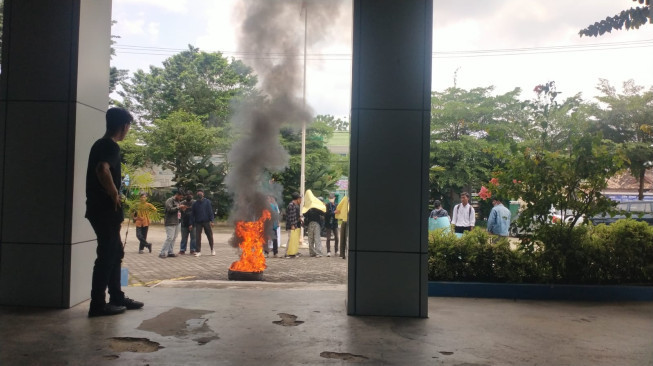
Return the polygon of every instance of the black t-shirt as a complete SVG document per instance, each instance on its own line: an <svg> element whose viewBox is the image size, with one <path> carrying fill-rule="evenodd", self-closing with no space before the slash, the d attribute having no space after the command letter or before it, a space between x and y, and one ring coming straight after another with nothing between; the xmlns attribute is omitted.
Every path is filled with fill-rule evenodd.
<svg viewBox="0 0 653 366"><path fill-rule="evenodd" d="M90 151L87 169L86 180L86 188L87 206L86 217L93 216L101 216L107 219L114 217L121 222L124 218L122 209L115 210L113 201L101 184L96 173L96 168L99 163L104 162L108 163L113 182L119 191L121 181L120 146L110 138L101 138L94 143Z"/></svg>
<svg viewBox="0 0 653 366"><path fill-rule="evenodd" d="M324 214L323 212L315 208L311 208L303 215L305 219L305 225L309 225L307 224L311 222L316 222L320 223L322 218Z"/></svg>

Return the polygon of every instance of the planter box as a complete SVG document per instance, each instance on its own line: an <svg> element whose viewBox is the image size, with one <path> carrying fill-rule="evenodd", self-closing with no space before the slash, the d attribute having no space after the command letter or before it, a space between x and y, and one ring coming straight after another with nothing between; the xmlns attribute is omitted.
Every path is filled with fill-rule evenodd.
<svg viewBox="0 0 653 366"><path fill-rule="evenodd" d="M483 298L522 299L537 300L562 300L585 301L653 301L653 287L649 286L586 285L562 285L528 284L485 283L469 282L428 282L428 295L434 297L460 297Z"/></svg>

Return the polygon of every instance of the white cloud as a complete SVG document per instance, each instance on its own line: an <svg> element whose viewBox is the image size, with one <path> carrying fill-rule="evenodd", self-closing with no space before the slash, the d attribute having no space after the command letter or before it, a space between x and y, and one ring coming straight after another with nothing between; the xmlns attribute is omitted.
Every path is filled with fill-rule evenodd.
<svg viewBox="0 0 653 366"><path fill-rule="evenodd" d="M433 59L432 90L441 90L452 85L454 72L458 67L458 86L465 88L495 85L497 92L503 93L519 86L524 90L523 98L531 98L533 85L553 80L566 97L581 91L588 98L595 94L594 88L600 78L605 78L617 86L629 78L646 87L653 85L653 73L649 65L653 64L652 48L623 48L615 50L564 52L557 50L529 55L516 51L509 55L488 57L478 54L479 50L534 48L558 46L567 47L593 44L653 40L653 25L646 25L638 30L617 31L599 38L578 37L578 32L581 28L638 4L629 0L477 0L473 1L437 0L434 4L433 52L458 51L477 51L471 57L437 58ZM207 51L238 51L236 40L240 27L232 18L235 6L246 0L114 0L114 19L118 21L112 33L121 36L117 44L180 49L185 49L188 43ZM325 17L334 31L308 50L308 54L342 55L309 62L307 96L317 114L347 115L349 111L351 80L352 20L351 1L345 1L339 16ZM151 65L160 66L161 61L175 53L159 51L123 52L118 48L114 63L119 67L133 70ZM309 28L309 32L320 32L319 22L314 22L318 29Z"/></svg>
<svg viewBox="0 0 653 366"><path fill-rule="evenodd" d="M147 33L151 36L155 38L158 37L159 33L160 24L156 22L149 22L147 28Z"/></svg>

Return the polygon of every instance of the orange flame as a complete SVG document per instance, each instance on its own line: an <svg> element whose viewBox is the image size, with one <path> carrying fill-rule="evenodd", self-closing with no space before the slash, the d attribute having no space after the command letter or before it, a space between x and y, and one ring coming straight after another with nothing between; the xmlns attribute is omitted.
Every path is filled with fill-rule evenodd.
<svg viewBox="0 0 653 366"><path fill-rule="evenodd" d="M256 221L250 222L242 221L236 222L236 236L241 239L239 246L241 250L241 255L240 260L232 263L230 270L242 272L261 272L266 268L265 259L263 252L263 246L265 241L264 230L264 222L270 219L271 215L268 210L264 210L261 217Z"/></svg>

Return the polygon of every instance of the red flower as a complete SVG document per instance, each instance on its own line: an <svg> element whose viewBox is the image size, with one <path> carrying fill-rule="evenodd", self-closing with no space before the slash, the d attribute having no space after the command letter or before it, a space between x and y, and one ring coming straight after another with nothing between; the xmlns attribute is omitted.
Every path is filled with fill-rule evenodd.
<svg viewBox="0 0 653 366"><path fill-rule="evenodd" d="M493 178L490 180L490 184L495 185L493 186L498 186L499 184L499 182L497 178Z"/></svg>
<svg viewBox="0 0 653 366"><path fill-rule="evenodd" d="M491 198L491 191L490 191L484 186L482 186L479 192L479 197L484 200Z"/></svg>

